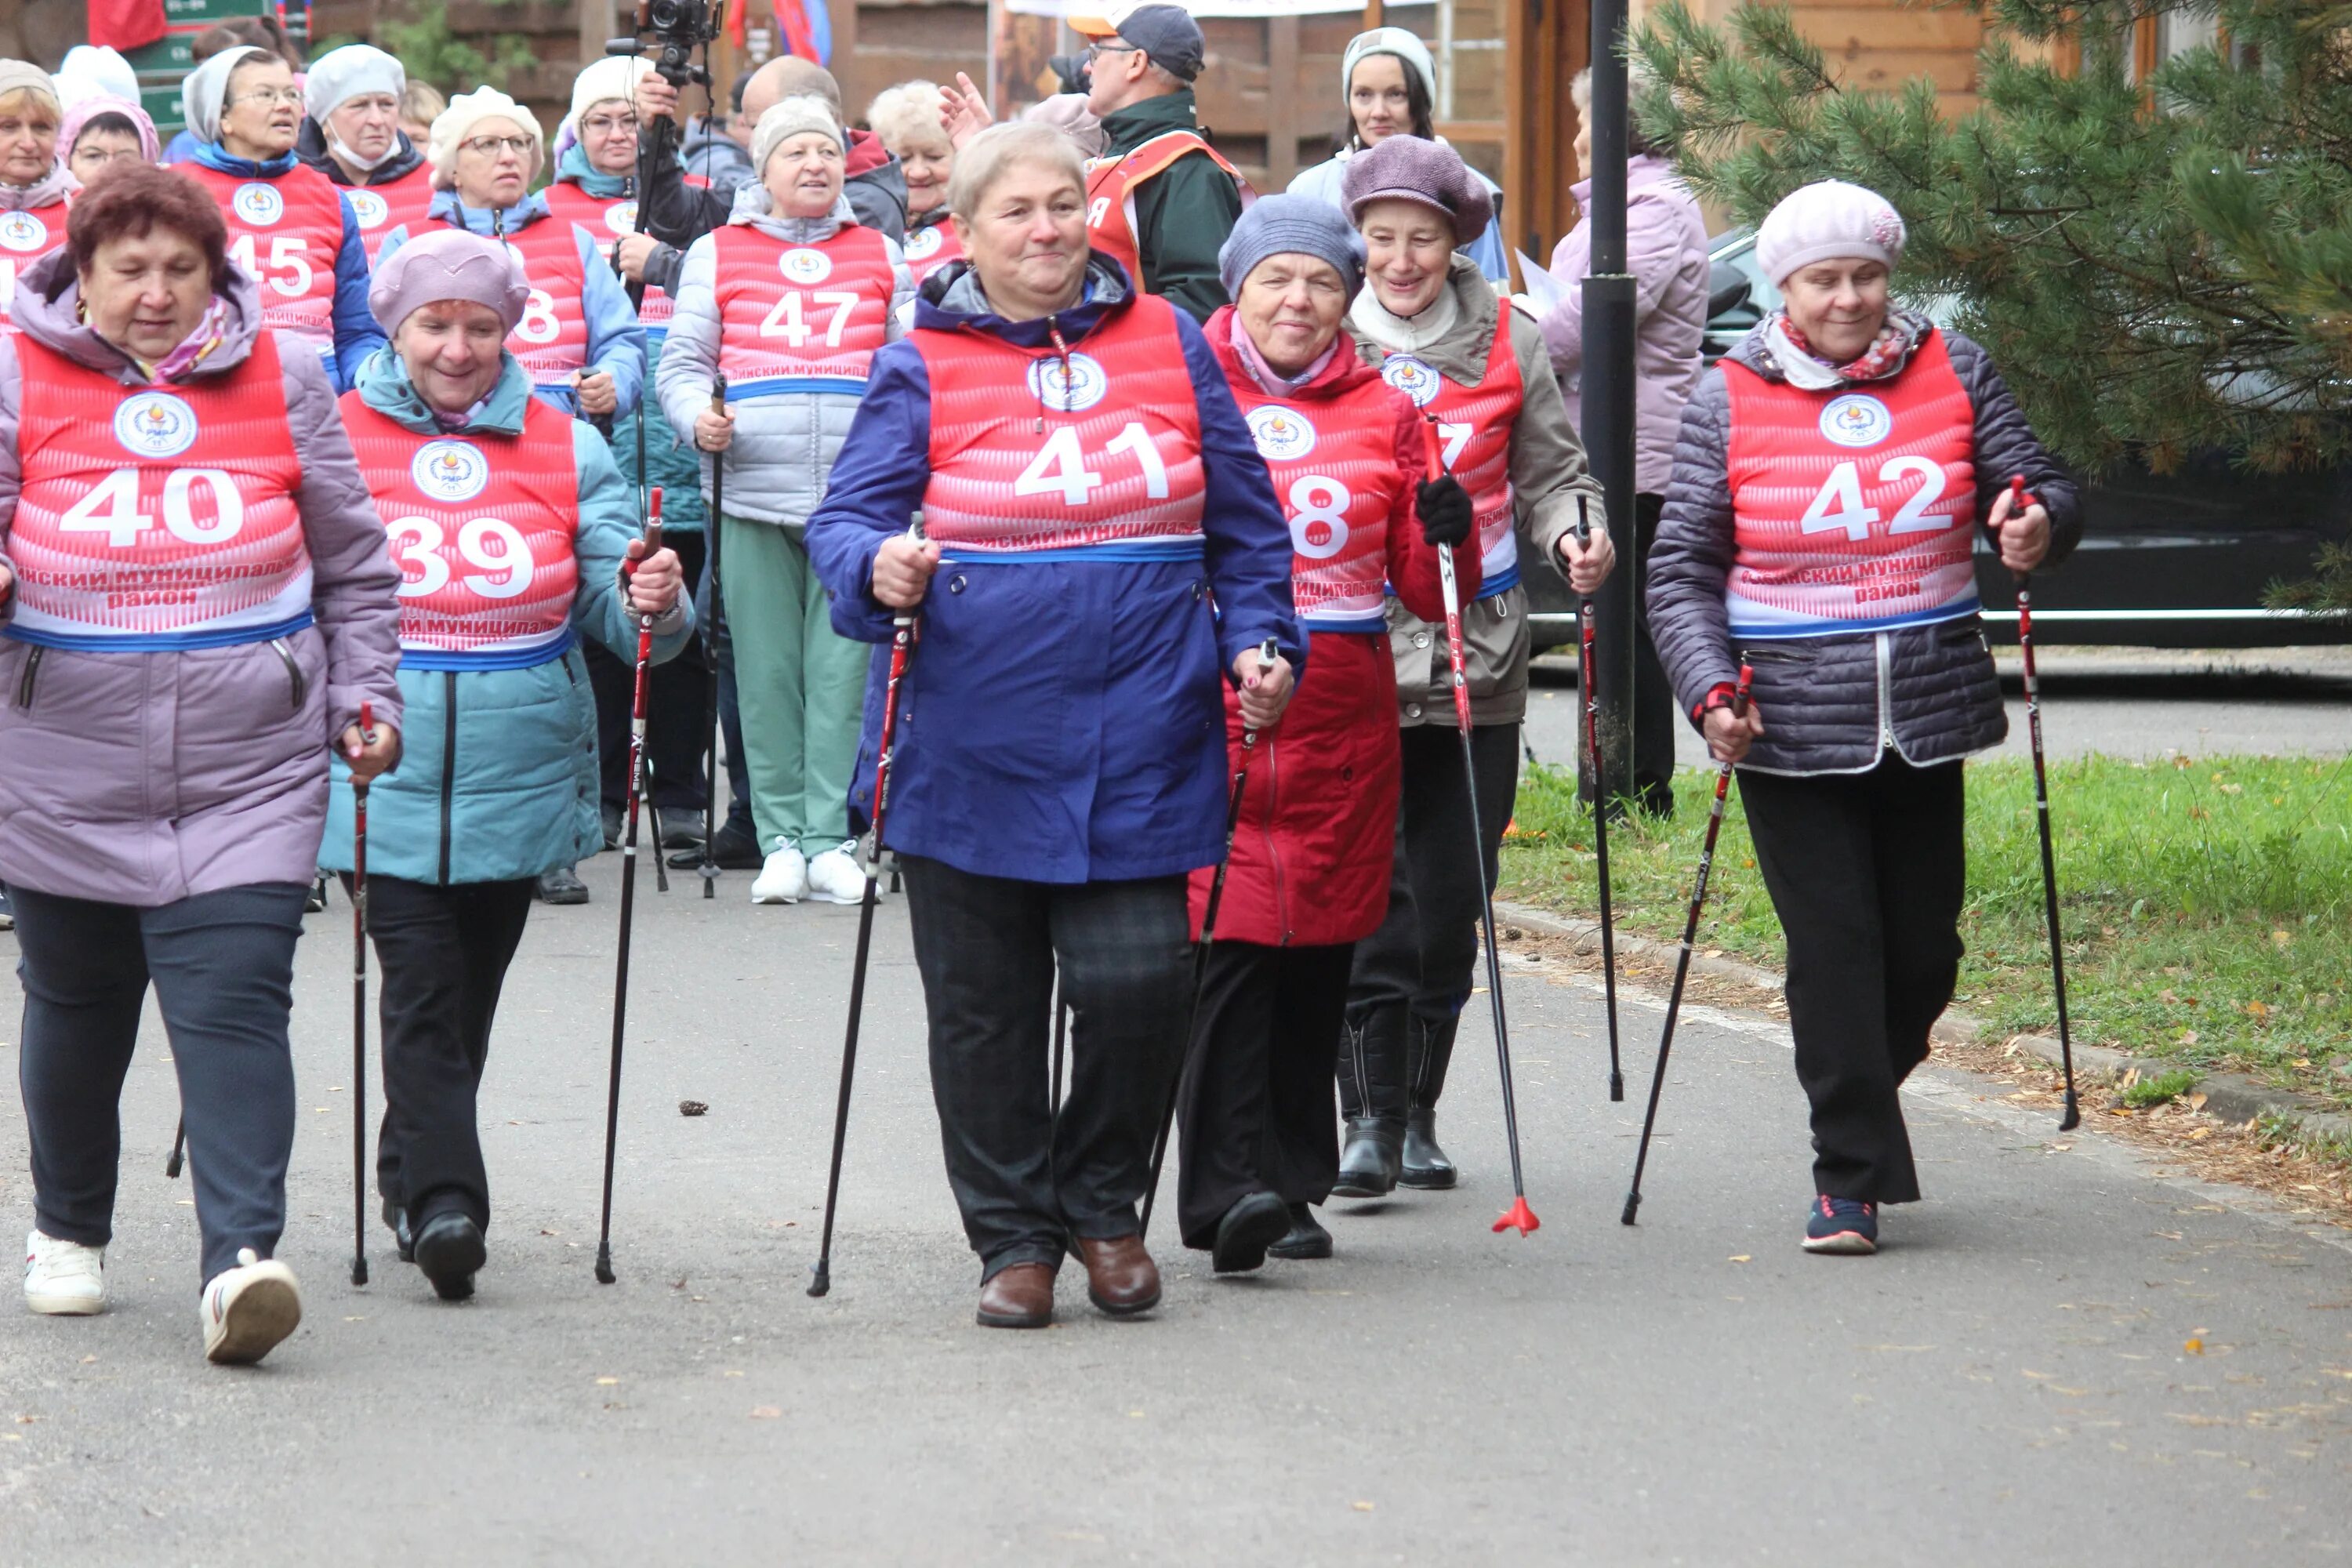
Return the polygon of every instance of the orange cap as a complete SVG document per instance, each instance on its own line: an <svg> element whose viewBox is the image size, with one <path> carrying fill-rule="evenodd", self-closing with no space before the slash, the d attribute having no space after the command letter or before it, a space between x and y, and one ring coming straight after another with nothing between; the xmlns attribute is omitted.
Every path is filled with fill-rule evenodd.
<svg viewBox="0 0 2352 1568"><path fill-rule="evenodd" d="M1097 15L1074 15L1064 18L1073 30L1083 36L1092 38L1106 38L1118 36L1117 27L1107 16Z"/></svg>

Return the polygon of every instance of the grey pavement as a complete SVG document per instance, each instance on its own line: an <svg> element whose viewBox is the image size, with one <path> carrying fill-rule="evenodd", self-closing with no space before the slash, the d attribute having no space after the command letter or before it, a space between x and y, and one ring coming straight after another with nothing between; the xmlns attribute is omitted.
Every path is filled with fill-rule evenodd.
<svg viewBox="0 0 2352 1568"><path fill-rule="evenodd" d="M2046 741L2053 755L2103 754L2144 759L2184 753L2336 756L2352 751L2352 647L2189 651L2065 647L2038 655ZM1559 766L1574 760L1582 720L1576 694L1576 665L1572 651L1536 661L1526 735L1538 760ZM2007 694L2011 733L1997 755L2029 755L2021 664L2014 648L1997 651ZM1676 757L1680 766L1706 766L1705 750L1695 731L1685 724L1677 729Z"/></svg>
<svg viewBox="0 0 2352 1568"><path fill-rule="evenodd" d="M0 1302L0 1563L2336 1563L2352 1550L2352 1262L2346 1237L2242 1193L2164 1177L2136 1153L2004 1105L1984 1082L1924 1070L1910 1105L1932 1202L1895 1212L1876 1259L1815 1259L1794 1243L1808 1187L1802 1103L1777 1025L1699 1010L1681 1030L1639 1228L1617 1224L1640 1105L1606 1103L1600 1015L1589 984L1516 963L1509 975L1535 1237L1488 1233L1507 1195L1488 1029L1467 1025L1444 1122L1464 1189L1332 1209L1339 1257L1223 1280L1162 1237L1168 1300L1148 1321L1103 1321L1066 1268L1056 1328L1022 1335L971 1325L975 1277L942 1176L902 908L884 906L830 1299L808 1300L855 910L750 908L741 874L705 903L688 877L666 899L643 889L616 1224L617 1286L592 1282L617 867L612 855L583 868L598 902L535 915L508 990L483 1100L497 1216L478 1299L447 1307L370 1231L373 1285L350 1287L349 914L314 916L298 974L299 1136L286 1257L306 1288L304 1327L255 1371L202 1363L188 1188L161 1176L176 1104L158 1029L130 1074L111 1312L95 1320L35 1320ZM0 1216L28 1224L23 1124L13 1099L0 1114ZM1644 1089L1656 1005L1627 1005L1633 1093Z"/></svg>

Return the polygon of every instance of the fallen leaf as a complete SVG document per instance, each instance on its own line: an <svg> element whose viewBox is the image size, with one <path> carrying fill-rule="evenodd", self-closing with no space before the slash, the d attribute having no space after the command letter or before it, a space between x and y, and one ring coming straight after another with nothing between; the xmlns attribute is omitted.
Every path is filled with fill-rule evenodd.
<svg viewBox="0 0 2352 1568"><path fill-rule="evenodd" d="M602 1386L616 1385L620 1381L617 1377L608 1376L600 1376L595 1381L597 1385Z"/></svg>
<svg viewBox="0 0 2352 1568"><path fill-rule="evenodd" d="M754 1406L750 1413L750 1419L778 1419L782 1414L780 1408L772 1405Z"/></svg>
<svg viewBox="0 0 2352 1568"><path fill-rule="evenodd" d="M730 1369L723 1372L722 1376L735 1378L742 1378L745 1374L742 1371Z"/></svg>
<svg viewBox="0 0 2352 1568"><path fill-rule="evenodd" d="M2270 1009L2266 1004L2257 1000L2248 1002L2245 1005L2245 1011L2251 1016L2259 1019L2265 1018L2270 1015Z"/></svg>
<svg viewBox="0 0 2352 1568"><path fill-rule="evenodd" d="M1369 1500L1359 1500L1352 1502L1351 1507L1353 1510L1358 1511L1370 1512L1374 1510L1375 1507L1374 1503Z"/></svg>
<svg viewBox="0 0 2352 1568"><path fill-rule="evenodd" d="M1752 1260L1752 1255L1731 1255L1727 1260L1736 1264L1744 1264Z"/></svg>
<svg viewBox="0 0 2352 1568"><path fill-rule="evenodd" d="M2185 1341L2183 1348L2187 1353L2200 1356L2204 1353L2205 1346L2201 1338L2193 1337Z"/></svg>
<svg viewBox="0 0 2352 1568"><path fill-rule="evenodd" d="M678 1105L680 1115L687 1117L699 1117L704 1115L710 1110L708 1102L689 1099L681 1100Z"/></svg>
<svg viewBox="0 0 2352 1568"><path fill-rule="evenodd" d="M2203 1090L2188 1095L2186 1102L2192 1110L2201 1110L2208 1100L2208 1096Z"/></svg>

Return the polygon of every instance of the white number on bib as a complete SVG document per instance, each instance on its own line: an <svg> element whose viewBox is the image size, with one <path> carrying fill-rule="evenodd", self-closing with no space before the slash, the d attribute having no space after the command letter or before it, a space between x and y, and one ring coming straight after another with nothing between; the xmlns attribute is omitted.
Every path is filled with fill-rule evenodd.
<svg viewBox="0 0 2352 1568"><path fill-rule="evenodd" d="M1106 452L1132 451L1144 473L1147 497L1150 499L1166 499L1170 493L1169 477L1164 463L1141 422L1129 422L1107 446Z"/></svg>
<svg viewBox="0 0 2352 1568"><path fill-rule="evenodd" d="M1310 474L1296 479L1287 495L1291 533L1297 552L1311 560L1325 560L1337 556L1345 546L1350 531L1343 516L1352 499L1348 487L1333 478Z"/></svg>
<svg viewBox="0 0 2352 1568"><path fill-rule="evenodd" d="M526 308L512 335L525 342L542 346L555 342L561 333L561 325L555 313L552 297L543 289L532 289L528 293Z"/></svg>
<svg viewBox="0 0 2352 1568"><path fill-rule="evenodd" d="M0 258L0 319L13 315L13 300L17 267L16 259L12 258Z"/></svg>
<svg viewBox="0 0 2352 1568"><path fill-rule="evenodd" d="M301 298L310 291L316 276L307 258L307 239L292 236L272 236L267 263L257 259L257 237L250 233L239 236L228 247L229 257L257 284L264 284L283 298Z"/></svg>
<svg viewBox="0 0 2352 1568"><path fill-rule="evenodd" d="M784 291L760 326L761 337L782 337L791 348L802 347L816 330L807 324L802 292L796 289ZM840 346L849 317L858 300L856 292L843 290L816 290L812 297L819 308L832 307L834 312L824 330L824 345L829 348Z"/></svg>
<svg viewBox="0 0 2352 1568"><path fill-rule="evenodd" d="M1474 432L1474 426L1468 424L1439 422L1437 428L1442 444L1441 458L1444 467L1450 471L1454 468Z"/></svg>
<svg viewBox="0 0 2352 1568"><path fill-rule="evenodd" d="M190 543L208 544L225 542L240 531L243 520L243 500L230 476L219 469L174 469L166 479L162 499L164 527L175 537ZM104 532L111 548L132 548L141 533L154 525L155 516L139 510L140 470L120 468L74 503L59 520L60 531ZM212 499L214 516L199 519L195 514L191 490L199 479L205 484Z"/></svg>
<svg viewBox="0 0 2352 1568"><path fill-rule="evenodd" d="M1838 462L1799 521L1805 534L1843 529L1851 542L1865 540L1871 525L1882 520L1880 510L1863 503L1857 464L1850 460ZM1919 486L1902 504L1889 525L1890 534L1940 531L1953 525L1950 518L1925 516L1926 509L1942 497L1947 480L1941 466L1916 455L1892 458L1877 471L1877 482L1887 485L1907 478L1919 479Z"/></svg>
<svg viewBox="0 0 2352 1568"><path fill-rule="evenodd" d="M457 550L467 563L481 570L462 579L467 588L489 599L517 597L528 589L535 573L535 562L525 537L511 524L498 519L476 519L460 525ZM440 552L447 534L435 520L413 515L398 519L387 526L395 561L403 567L404 578L396 597L426 597L448 584L453 574L449 563ZM419 574L413 582L406 577L411 566Z"/></svg>
<svg viewBox="0 0 2352 1568"><path fill-rule="evenodd" d="M1105 482L1103 474L1086 468L1076 426L1063 426L1055 430L1035 458L1014 481L1015 495L1058 493L1066 506L1085 506L1092 489ZM1143 473L1147 498L1157 500L1170 496L1168 469L1142 422L1129 420L1106 446L1106 453L1130 452Z"/></svg>

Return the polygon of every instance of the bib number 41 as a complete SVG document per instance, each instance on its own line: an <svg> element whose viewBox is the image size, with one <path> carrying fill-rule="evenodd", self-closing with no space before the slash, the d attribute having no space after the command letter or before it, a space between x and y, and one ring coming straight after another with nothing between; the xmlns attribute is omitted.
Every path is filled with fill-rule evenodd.
<svg viewBox="0 0 2352 1568"><path fill-rule="evenodd" d="M1087 468L1076 426L1057 427L1014 482L1015 495L1057 494L1065 505L1075 508L1087 504L1092 489L1106 482L1103 473ZM1142 421L1129 421L1105 447L1105 454L1130 452L1143 474L1148 499L1166 499L1170 493L1170 475Z"/></svg>

